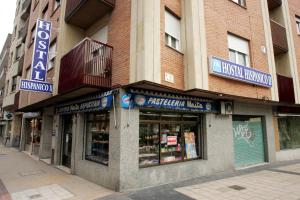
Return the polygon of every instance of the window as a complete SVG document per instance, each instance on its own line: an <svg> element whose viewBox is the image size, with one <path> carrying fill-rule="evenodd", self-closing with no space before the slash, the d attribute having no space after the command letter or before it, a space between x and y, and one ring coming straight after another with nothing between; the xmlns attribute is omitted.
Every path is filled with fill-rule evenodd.
<svg viewBox="0 0 300 200"><path fill-rule="evenodd" d="M170 46L170 47L180 51L181 47L180 42L181 33L180 28L180 19L176 17L166 10L165 13L165 41L166 45Z"/></svg>
<svg viewBox="0 0 300 200"><path fill-rule="evenodd" d="M54 11L59 7L61 2L59 1L61 0L54 0L54 4L53 11Z"/></svg>
<svg viewBox="0 0 300 200"><path fill-rule="evenodd" d="M46 20L47 18L48 4L47 4L43 10L42 13L42 19Z"/></svg>
<svg viewBox="0 0 300 200"><path fill-rule="evenodd" d="M49 50L49 57L48 64L48 68L47 68L48 70L54 67L55 65L55 60L57 47L56 40L55 41L51 43Z"/></svg>
<svg viewBox="0 0 300 200"><path fill-rule="evenodd" d="M229 60L234 63L244 66L250 67L249 54L249 42L246 40L230 34L228 34L228 40L229 56Z"/></svg>
<svg viewBox="0 0 300 200"><path fill-rule="evenodd" d="M12 92L16 91L17 83L17 76L14 76L12 79L12 83L11 92Z"/></svg>
<svg viewBox="0 0 300 200"><path fill-rule="evenodd" d="M231 0L234 2L244 7L246 7L246 0Z"/></svg>
<svg viewBox="0 0 300 200"><path fill-rule="evenodd" d="M280 149L282 150L287 149L291 149L300 148L300 117L295 117L290 116L286 117L279 117L278 120L279 135L280 141Z"/></svg>
<svg viewBox="0 0 300 200"><path fill-rule="evenodd" d="M140 114L139 139L139 163L140 167L150 166L182 161L200 158L200 143L201 139L200 130L200 116L196 115L172 113L164 113L141 111Z"/></svg>
<svg viewBox="0 0 300 200"><path fill-rule="evenodd" d="M297 30L298 35L300 35L300 17L296 16L296 20Z"/></svg>
<svg viewBox="0 0 300 200"><path fill-rule="evenodd" d="M88 160L103 164L108 165L109 153L109 115L109 111L104 111L102 112L88 113L86 119L86 140L85 155L85 159Z"/></svg>
<svg viewBox="0 0 300 200"><path fill-rule="evenodd" d="M16 47L16 56L15 60L19 60L21 56L21 52L22 54L21 49L21 45L20 45Z"/></svg>
<svg viewBox="0 0 300 200"><path fill-rule="evenodd" d="M31 39L30 43L31 45L34 41L36 30L36 26L35 24L31 30Z"/></svg>

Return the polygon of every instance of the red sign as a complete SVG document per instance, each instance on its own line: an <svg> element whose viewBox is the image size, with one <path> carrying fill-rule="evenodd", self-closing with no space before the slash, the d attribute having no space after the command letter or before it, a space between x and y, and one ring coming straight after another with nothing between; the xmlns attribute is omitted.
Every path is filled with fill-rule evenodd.
<svg viewBox="0 0 300 200"><path fill-rule="evenodd" d="M177 136L168 136L167 139L167 145L177 145Z"/></svg>

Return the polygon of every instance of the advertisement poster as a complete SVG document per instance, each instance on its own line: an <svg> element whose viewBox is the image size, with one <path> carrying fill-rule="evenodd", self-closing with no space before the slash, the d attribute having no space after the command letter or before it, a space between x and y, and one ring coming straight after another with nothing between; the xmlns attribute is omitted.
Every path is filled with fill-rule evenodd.
<svg viewBox="0 0 300 200"><path fill-rule="evenodd" d="M196 146L195 141L195 136L194 132L185 132L184 134L185 140L185 144L187 159L197 158Z"/></svg>
<svg viewBox="0 0 300 200"><path fill-rule="evenodd" d="M167 145L177 145L177 136L168 136L167 139Z"/></svg>

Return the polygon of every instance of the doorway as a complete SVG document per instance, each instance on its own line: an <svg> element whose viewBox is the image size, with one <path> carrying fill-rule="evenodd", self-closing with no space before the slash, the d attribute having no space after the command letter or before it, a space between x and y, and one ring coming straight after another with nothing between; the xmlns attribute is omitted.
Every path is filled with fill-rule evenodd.
<svg viewBox="0 0 300 200"><path fill-rule="evenodd" d="M62 138L62 157L61 164L66 167L71 168L71 161L72 143L72 115L64 115L62 118L63 127Z"/></svg>

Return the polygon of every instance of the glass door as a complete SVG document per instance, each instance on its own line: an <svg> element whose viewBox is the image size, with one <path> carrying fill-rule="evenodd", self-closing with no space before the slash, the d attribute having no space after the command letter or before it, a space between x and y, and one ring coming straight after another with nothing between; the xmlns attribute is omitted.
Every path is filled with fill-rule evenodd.
<svg viewBox="0 0 300 200"><path fill-rule="evenodd" d="M67 167L70 168L71 168L71 161L72 143L72 115L66 115L64 116L63 117L63 126L62 143L62 165Z"/></svg>

